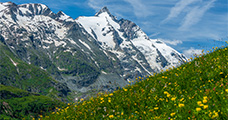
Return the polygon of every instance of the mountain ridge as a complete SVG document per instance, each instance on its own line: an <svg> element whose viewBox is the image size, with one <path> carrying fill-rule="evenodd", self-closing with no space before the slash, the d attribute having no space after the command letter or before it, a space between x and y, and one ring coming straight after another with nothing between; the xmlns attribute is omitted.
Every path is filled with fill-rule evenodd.
<svg viewBox="0 0 228 120"><path fill-rule="evenodd" d="M56 14L51 11L46 5L40 4L26 4L18 5L11 3L0 3L2 7L0 10L0 28L4 31L0 31L1 41L16 55L23 61L29 64L32 64L44 70L52 76L56 80L61 83L65 83L70 90L85 93L94 90L111 91L119 87L123 87L129 83L127 82L134 81L139 76L145 76L168 68L173 66L177 66L187 61L186 57L167 45L161 41L156 39L150 39L141 29L141 28L131 21L123 19L117 20L116 17L111 14L107 7L103 8L93 16L89 17L80 16L80 17L74 20L71 17L60 11ZM8 4L13 5L12 7L7 7ZM75 96L82 97L81 95Z"/></svg>

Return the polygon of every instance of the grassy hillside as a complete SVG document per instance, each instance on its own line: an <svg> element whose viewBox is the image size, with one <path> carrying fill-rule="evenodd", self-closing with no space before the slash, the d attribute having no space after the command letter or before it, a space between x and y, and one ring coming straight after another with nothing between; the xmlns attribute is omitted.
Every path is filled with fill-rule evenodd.
<svg viewBox="0 0 228 120"><path fill-rule="evenodd" d="M86 101L82 100L78 103L70 104L65 108L59 108L51 114L43 118L44 120L55 119L119 119L186 119L228 119L228 51L228 46L217 50L213 50L210 54L204 55L193 60L177 68L167 70L162 73L144 78L139 78L137 83L134 84L108 94L101 94L96 98L92 98Z"/></svg>
<svg viewBox="0 0 228 120"><path fill-rule="evenodd" d="M61 98L58 94L62 96L66 95L68 91L67 90L69 89L63 90L57 88L62 88L66 87L62 85L56 81L44 70L40 69L40 68L33 65L27 63L21 60L14 55L7 46L0 42L0 84L4 85L11 86L25 90L32 92L41 93L39 94L45 95L56 98Z"/></svg>
<svg viewBox="0 0 228 120"><path fill-rule="evenodd" d="M20 89L9 86L5 86L0 84L0 97L1 95L0 104L0 119L2 120L9 119L7 120L16 119L20 119L24 118L31 119L31 117L37 118L40 115L44 113L42 112L47 112L52 110L55 109L56 106L65 106L63 105L65 104L60 101L52 99L48 97L33 93L28 92Z"/></svg>

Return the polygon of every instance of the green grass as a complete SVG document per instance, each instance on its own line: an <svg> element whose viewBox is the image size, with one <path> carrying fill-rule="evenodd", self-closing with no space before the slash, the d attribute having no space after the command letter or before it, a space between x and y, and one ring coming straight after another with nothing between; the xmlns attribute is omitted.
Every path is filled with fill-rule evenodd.
<svg viewBox="0 0 228 120"><path fill-rule="evenodd" d="M40 68L33 65L28 64L18 58L4 45L3 46L0 42L0 84L16 87L25 90L31 89L31 91L36 92L38 92L44 95L48 94L47 88L49 88L53 86L53 83L57 82L45 71L40 69ZM17 62L17 66L14 66L14 65L11 60L13 60L16 64Z"/></svg>
<svg viewBox="0 0 228 120"><path fill-rule="evenodd" d="M0 42L0 84L10 86L12 86L20 89L38 93L42 95L43 95L58 99L62 99L63 97L62 96L58 96L59 93L62 94L62 92L57 90L56 86L58 85L58 81L57 81L46 71L39 68L39 67L32 64L29 64L23 61L15 55L13 53L8 47ZM16 66L12 63L14 62L18 64ZM65 102L68 99L64 99ZM69 97L73 97L71 96L66 96ZM59 86L61 85L63 84L59 84Z"/></svg>
<svg viewBox="0 0 228 120"><path fill-rule="evenodd" d="M81 100L81 102L69 104L66 108L59 108L50 114L41 119L47 120L51 119L55 120L70 119L88 119L92 120L103 119L153 119L178 119L176 120L185 119L224 119L224 120L228 118L228 53L228 47L215 50L211 53L194 58L193 60L177 68L173 68L156 75L145 78L139 78L135 84L127 86L123 89L117 90L112 93L106 94L100 94L95 98L90 98L90 100Z"/></svg>
<svg viewBox="0 0 228 120"><path fill-rule="evenodd" d="M26 119L38 118L40 114L47 113L50 111L54 110L56 106L64 106L65 104L60 101L54 99L48 98L50 97L40 95L36 93L32 93L16 88L9 86L1 85L0 83L0 93L1 97L0 102L0 106L1 110L0 111L0 119L2 120L9 119L9 120L13 119L18 120L16 119L28 118Z"/></svg>

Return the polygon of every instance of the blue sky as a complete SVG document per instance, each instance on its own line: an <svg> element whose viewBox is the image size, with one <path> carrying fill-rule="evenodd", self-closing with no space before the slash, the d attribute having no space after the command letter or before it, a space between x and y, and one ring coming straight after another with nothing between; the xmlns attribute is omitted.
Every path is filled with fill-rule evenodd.
<svg viewBox="0 0 228 120"><path fill-rule="evenodd" d="M190 57L193 52L199 53L203 49L208 50L214 47L219 47L223 45L228 39L228 0L10 0L16 4L31 3L41 3L47 5L52 11L56 13L61 10L62 11L73 18L77 18L79 16L92 16L104 6L107 6L111 13L119 19L123 18L130 20L134 22L141 27L144 32L151 38L155 39L157 38L161 39L166 43L176 49L180 52L186 54L187 57ZM0 0L0 2L7 2L7 0Z"/></svg>

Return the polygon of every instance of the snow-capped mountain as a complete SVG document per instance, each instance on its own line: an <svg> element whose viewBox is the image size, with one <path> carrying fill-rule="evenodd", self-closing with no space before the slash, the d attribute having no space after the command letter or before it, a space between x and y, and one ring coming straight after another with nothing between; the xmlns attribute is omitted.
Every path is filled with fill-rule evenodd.
<svg viewBox="0 0 228 120"><path fill-rule="evenodd" d="M87 17L80 17L75 20L61 11L56 14L51 11L46 5L40 4L27 4L17 5L8 1L7 3L0 3L0 41L7 46L17 57L26 62L37 66L51 74L56 80L62 83L66 83L71 90L76 91L86 92L93 89L110 90L127 85L129 81L134 81L136 77L149 75L155 72L159 72L163 69L167 69L168 67L177 66L187 60L186 57L164 43L160 40L156 39L151 39L134 23L128 20L122 19L118 20L115 16L112 15L106 7L97 12L95 16Z"/></svg>
<svg viewBox="0 0 228 120"><path fill-rule="evenodd" d="M139 26L132 22L124 19L118 20L112 15L110 13L107 7L102 8L95 16L91 17L79 17L76 21L81 24L90 35L95 39L101 43L102 48L109 51L113 53L124 63L124 59L128 61L134 61L138 63L139 67L137 70L142 73L141 68L144 73L146 72L149 74L152 72L158 72L171 66L176 66L180 63L177 62L183 62L183 60L186 60L186 57L164 43L160 40L156 39L151 39L141 30ZM126 53L127 54L131 55L125 58ZM124 68L128 69L128 66L124 66ZM147 66L149 63L149 67Z"/></svg>

